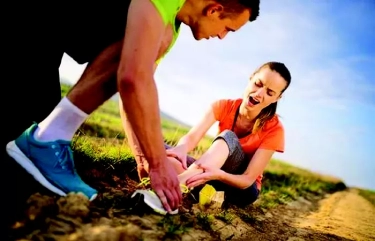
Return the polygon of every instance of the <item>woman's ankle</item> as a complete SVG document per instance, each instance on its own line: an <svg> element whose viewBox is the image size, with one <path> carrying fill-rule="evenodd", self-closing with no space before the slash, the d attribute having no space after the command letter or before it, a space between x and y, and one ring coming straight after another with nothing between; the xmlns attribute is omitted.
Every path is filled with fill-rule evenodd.
<svg viewBox="0 0 375 241"><path fill-rule="evenodd" d="M180 174L179 173L178 178L180 182L180 183L186 185L187 180L192 177L199 174L203 173L203 169L194 164L193 163L189 168Z"/></svg>

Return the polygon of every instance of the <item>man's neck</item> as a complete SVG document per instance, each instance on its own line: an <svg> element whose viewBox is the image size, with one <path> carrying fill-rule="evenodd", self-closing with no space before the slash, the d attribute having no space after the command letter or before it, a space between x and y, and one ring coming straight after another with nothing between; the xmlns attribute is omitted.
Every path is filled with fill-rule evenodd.
<svg viewBox="0 0 375 241"><path fill-rule="evenodd" d="M201 0L197 1L198 0L186 0L179 12L177 14L176 19L184 24L189 26L194 24L194 22L196 22L197 17L200 13L199 9L201 8L201 5L203 5Z"/></svg>

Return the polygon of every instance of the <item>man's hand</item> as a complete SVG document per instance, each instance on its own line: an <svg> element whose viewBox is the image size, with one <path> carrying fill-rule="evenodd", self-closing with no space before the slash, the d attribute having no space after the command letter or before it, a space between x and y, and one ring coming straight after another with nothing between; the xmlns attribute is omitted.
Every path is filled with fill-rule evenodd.
<svg viewBox="0 0 375 241"><path fill-rule="evenodd" d="M161 125L159 103L157 88L154 79L154 67L160 50L166 27L160 15L151 1L147 0L138 0L131 2L128 12L127 23L119 68L117 73L118 83L118 89L123 105L124 111L138 141L143 154L149 165L151 184L167 210L176 209L181 202L182 196L177 178L177 174L167 159L163 142L163 138L160 126Z"/></svg>
<svg viewBox="0 0 375 241"><path fill-rule="evenodd" d="M159 166L157 167L150 168L149 173L152 188L156 193L160 199L165 209L169 212L177 209L180 205L182 201L182 195L179 181L177 177L177 172L167 158L166 160L161 161Z"/></svg>
<svg viewBox="0 0 375 241"><path fill-rule="evenodd" d="M189 188L193 188L194 187L199 186L209 181L214 180L218 180L222 174L224 172L219 168L215 167L211 167L207 165L200 164L196 164L201 168L202 168L204 172L200 174L194 176L190 178L186 181L186 183Z"/></svg>

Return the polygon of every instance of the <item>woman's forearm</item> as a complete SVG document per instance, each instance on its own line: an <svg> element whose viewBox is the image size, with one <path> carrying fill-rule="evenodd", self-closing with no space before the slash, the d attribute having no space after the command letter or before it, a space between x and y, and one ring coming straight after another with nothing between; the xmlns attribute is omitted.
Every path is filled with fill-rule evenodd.
<svg viewBox="0 0 375 241"><path fill-rule="evenodd" d="M193 150L196 146L196 145L188 135L184 135L186 136L181 137L177 145L178 146L182 146L186 147L184 148L186 152L189 152Z"/></svg>
<svg viewBox="0 0 375 241"><path fill-rule="evenodd" d="M239 175L231 174L224 171L221 171L218 180L228 185L241 189L245 189L252 185L254 183L255 179L255 177L253 177L253 178L248 175L243 174Z"/></svg>

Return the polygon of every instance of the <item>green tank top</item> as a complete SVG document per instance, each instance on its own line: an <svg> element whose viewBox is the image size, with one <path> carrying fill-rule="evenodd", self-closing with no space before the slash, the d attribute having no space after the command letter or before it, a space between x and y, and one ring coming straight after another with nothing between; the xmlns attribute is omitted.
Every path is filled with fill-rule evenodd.
<svg viewBox="0 0 375 241"><path fill-rule="evenodd" d="M179 35L180 31L180 24L176 24L176 16L178 12L179 12L185 1L186 0L152 0L150 1L154 4L162 18L165 25L171 24L173 28L173 37L171 43L164 54L156 61L158 65L167 53L168 53L175 43Z"/></svg>

